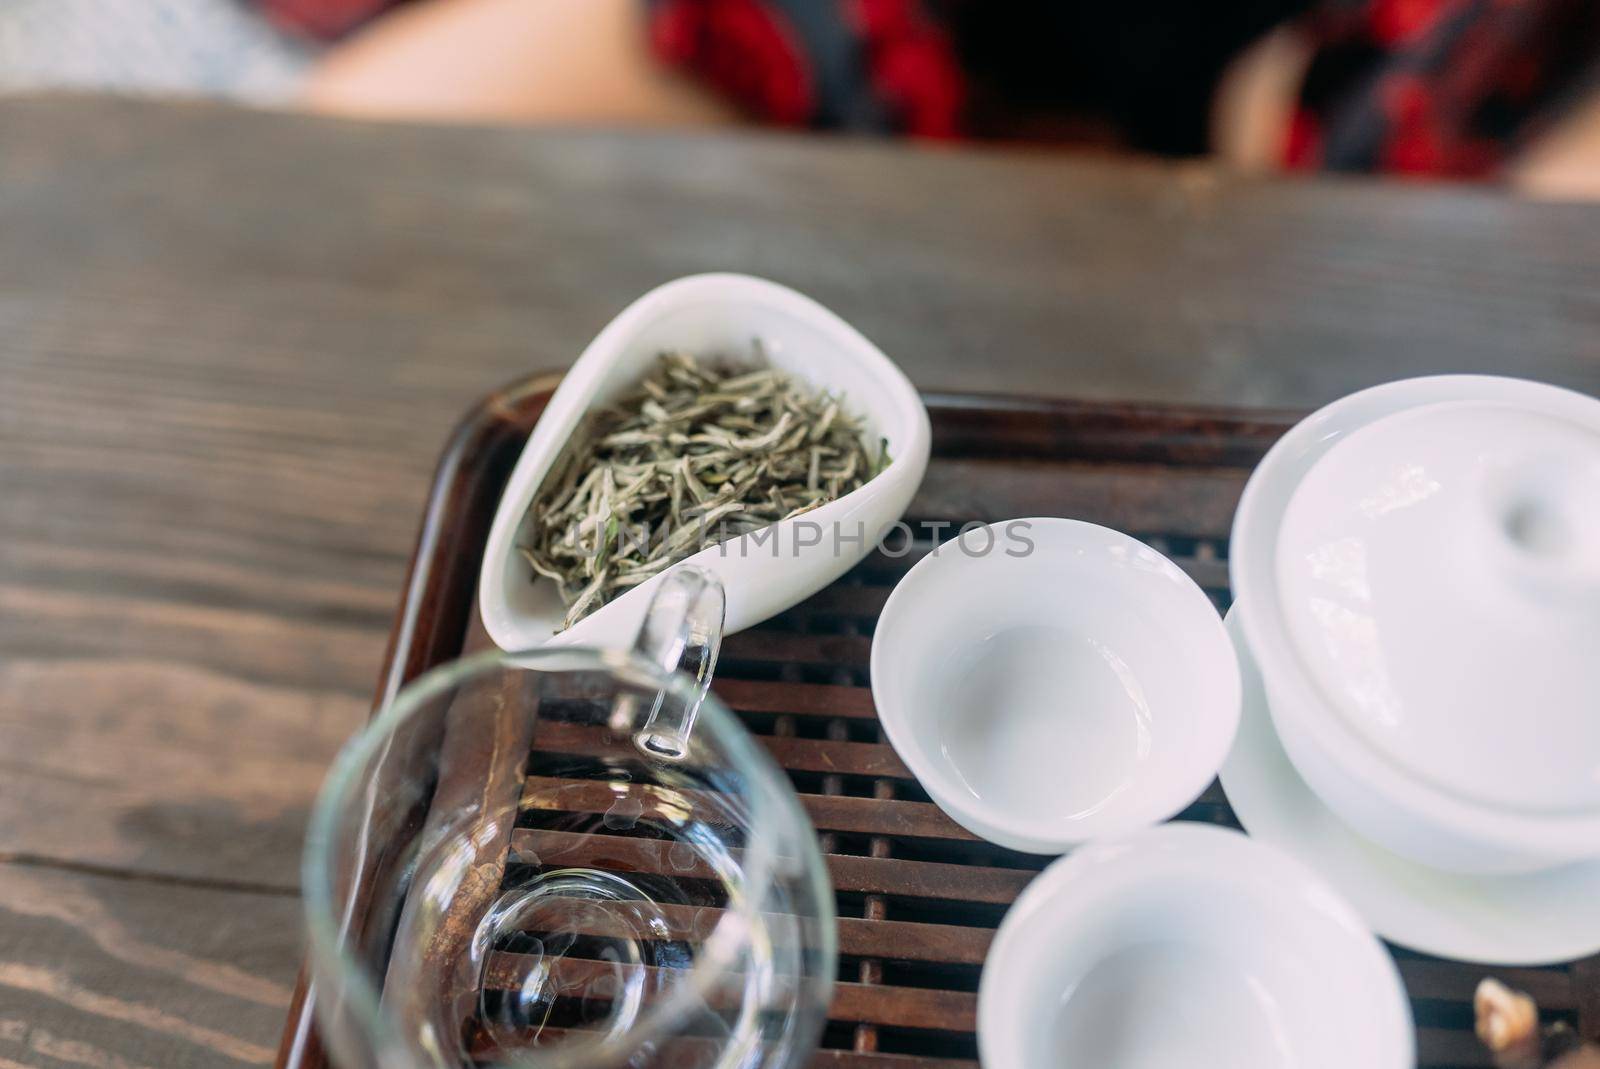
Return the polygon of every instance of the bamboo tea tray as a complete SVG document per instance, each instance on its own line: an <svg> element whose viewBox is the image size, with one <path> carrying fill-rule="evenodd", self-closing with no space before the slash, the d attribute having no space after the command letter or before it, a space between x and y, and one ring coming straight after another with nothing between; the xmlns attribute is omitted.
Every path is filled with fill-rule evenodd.
<svg viewBox="0 0 1600 1069"><path fill-rule="evenodd" d="M881 735L868 685L868 657L875 620L897 579L933 546L923 522L947 521L946 538L962 523L1047 514L1078 518L1129 531L1170 556L1194 577L1222 610L1228 605L1226 537L1249 470L1294 418L1284 414L931 394L933 460L907 518L923 536L903 555L873 554L838 582L775 619L726 639L713 688L788 772L820 836L837 895L841 962L830 1021L812 1066L833 1069L970 1069L976 1065L976 992L985 952L1007 906L1047 861L978 841L932 805ZM446 448L433 487L376 695L379 705L425 669L485 644L473 598L484 543L499 493L559 377L548 375L526 379L492 396L467 416ZM1489 1057L1472 1033L1471 995L1485 968L1393 950L1413 1002L1421 1067L1489 1066ZM1589 1037L1600 1037L1600 958L1558 967L1493 970L1496 976L1535 995L1548 1018L1567 1020ZM329 1064L318 1041L301 978L277 1060L283 1069L322 1069ZM1220 787L1215 783L1180 818L1238 827Z"/></svg>

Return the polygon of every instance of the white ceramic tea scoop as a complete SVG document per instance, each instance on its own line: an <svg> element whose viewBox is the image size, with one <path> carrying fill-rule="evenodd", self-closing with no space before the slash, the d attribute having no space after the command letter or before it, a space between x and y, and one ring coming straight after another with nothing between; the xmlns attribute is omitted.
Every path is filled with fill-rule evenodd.
<svg viewBox="0 0 1600 1069"><path fill-rule="evenodd" d="M922 479L929 454L930 434L927 412L909 380L875 345L821 305L787 288L748 275L710 274L684 278L661 286L637 300L601 331L565 376L539 420L504 490L488 539L478 593L487 633L502 649L521 650L556 643L625 648L633 643L656 588L675 565L556 635L566 610L551 580L536 576L517 550L529 508L554 461L588 412L634 391L662 351L682 350L698 356L748 357L758 343L767 361L817 390L840 396L847 411L863 418L868 446L886 440L890 464L868 483L833 502L763 530L758 538L733 539L687 558L718 576L726 591L726 633L735 633L787 608L834 581L862 558L903 513Z"/></svg>

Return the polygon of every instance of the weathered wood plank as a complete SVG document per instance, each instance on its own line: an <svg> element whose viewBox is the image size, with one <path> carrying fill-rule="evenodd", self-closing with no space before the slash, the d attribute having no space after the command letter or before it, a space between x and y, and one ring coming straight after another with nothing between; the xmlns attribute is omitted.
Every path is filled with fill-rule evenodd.
<svg viewBox="0 0 1600 1069"><path fill-rule="evenodd" d="M1060 395L1302 407L1398 374L1448 370L1511 370L1591 390L1600 389L1600 354L1592 327L1600 317L1600 213L1586 206L1532 205L1461 187L1243 180L1205 170L998 151L937 152L766 135L643 136L363 124L223 109L44 99L9 103L0 114L0 185L8 246L29 252L0 264L0 321L31 350L114 369L128 350L149 351L140 363L188 372L220 353L250 353L248 365L212 370L269 403L318 384L332 397L365 386L362 420L386 422L420 392L435 391L441 406L411 428L421 441L438 441L452 414L491 379L567 362L618 307L659 280L698 270L743 269L799 285L858 324L925 385ZM306 436L329 433L330 410L320 405L294 424Z"/></svg>
<svg viewBox="0 0 1600 1069"><path fill-rule="evenodd" d="M270 1064L288 1004L300 952L298 899L290 895L199 888L165 880L104 876L0 861L0 1059L16 1064L54 1067L67 1064L109 1069L209 1069Z"/></svg>
<svg viewBox="0 0 1600 1069"><path fill-rule="evenodd" d="M173 636L170 655L149 646L136 654L0 660L0 856L23 855L159 875L214 880L293 893L298 888L298 848L311 801L335 748L364 715L366 703L355 696L304 685L263 684L229 672L226 667L195 666ZM161 636L154 624L138 641L151 644ZM116 623L116 605L103 605L105 622Z"/></svg>

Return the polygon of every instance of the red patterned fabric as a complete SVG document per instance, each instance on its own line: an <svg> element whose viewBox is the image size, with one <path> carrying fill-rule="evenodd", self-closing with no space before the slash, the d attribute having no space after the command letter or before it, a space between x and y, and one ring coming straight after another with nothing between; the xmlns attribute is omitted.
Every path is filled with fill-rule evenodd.
<svg viewBox="0 0 1600 1069"><path fill-rule="evenodd" d="M1590 0L1328 0L1306 22L1317 47L1286 142L1285 160L1291 167L1458 177L1492 176L1515 149L1536 132L1600 59L1600 5Z"/></svg>
<svg viewBox="0 0 1600 1069"><path fill-rule="evenodd" d="M886 129L914 136L953 137L961 133L964 90L960 65L944 27L928 16L916 0L842 0L838 3L796 0L655 0L652 27L656 53L666 61L689 70L756 117L789 125L853 125L844 116L878 116ZM825 87L816 72L823 54L848 58L847 71L836 69Z"/></svg>
<svg viewBox="0 0 1600 1069"><path fill-rule="evenodd" d="M765 121L798 127L809 123L816 106L810 76L793 30L777 11L755 0L665 0L655 6L650 25L655 52L667 62L693 69L713 87Z"/></svg>
<svg viewBox="0 0 1600 1069"><path fill-rule="evenodd" d="M961 134L966 97L965 80L952 42L944 28L928 17L916 0L856 0L852 13L860 33L871 85L887 106L901 130L909 135L934 138L952 138Z"/></svg>

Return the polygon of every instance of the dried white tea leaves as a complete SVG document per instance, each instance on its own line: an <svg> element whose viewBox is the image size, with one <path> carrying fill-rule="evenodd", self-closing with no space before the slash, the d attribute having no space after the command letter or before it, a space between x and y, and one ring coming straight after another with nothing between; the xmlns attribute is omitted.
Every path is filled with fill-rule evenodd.
<svg viewBox="0 0 1600 1069"><path fill-rule="evenodd" d="M887 464L886 442L872 458L863 442L861 421L846 412L842 397L817 394L777 368L739 369L701 363L685 352L664 353L637 392L586 417L552 468L530 510L526 541L517 546L536 574L553 580L568 608L563 629L672 564L714 544L809 511L863 485Z"/></svg>

